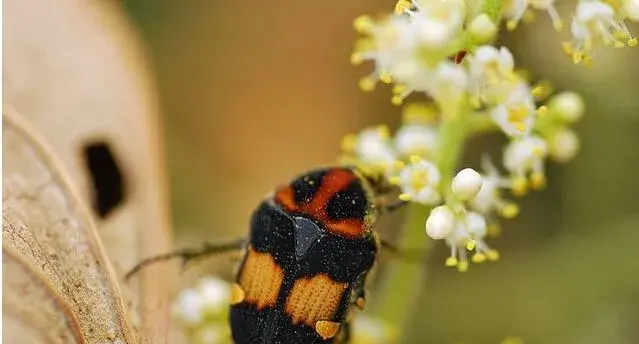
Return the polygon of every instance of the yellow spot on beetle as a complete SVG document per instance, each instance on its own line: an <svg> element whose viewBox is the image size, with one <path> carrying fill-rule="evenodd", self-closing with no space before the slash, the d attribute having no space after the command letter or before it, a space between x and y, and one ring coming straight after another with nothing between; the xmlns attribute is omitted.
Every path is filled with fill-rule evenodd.
<svg viewBox="0 0 639 344"><path fill-rule="evenodd" d="M232 286L231 293L231 305L234 305L239 303L243 301L245 297L245 294L243 289L236 283L235 282Z"/></svg>
<svg viewBox="0 0 639 344"><path fill-rule="evenodd" d="M317 322L315 325L315 329L318 334L325 340L331 339L336 336L338 332L340 327L340 323L322 320Z"/></svg>

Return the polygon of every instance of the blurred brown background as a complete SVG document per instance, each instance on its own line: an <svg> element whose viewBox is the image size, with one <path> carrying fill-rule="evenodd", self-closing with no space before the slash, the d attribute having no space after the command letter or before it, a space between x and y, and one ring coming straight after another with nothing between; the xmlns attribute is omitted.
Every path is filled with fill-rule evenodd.
<svg viewBox="0 0 639 344"><path fill-rule="evenodd" d="M244 235L252 208L275 185L308 168L335 161L342 136L371 124L386 123L396 127L400 110L390 105L390 90L383 87L368 95L359 91L356 80L369 72L368 67L355 68L348 63L355 36L351 21L360 14L391 10L393 1L378 0L270 2L256 1L153 1L131 0L124 2L146 45L155 71L165 119L177 245L186 246ZM570 37L568 31L556 35L543 12L535 23L502 36L502 42L512 48L519 66L530 68L536 77L552 81L558 90L572 89L585 95L588 109L585 119L576 128L583 142L581 154L567 165L550 164L548 189L523 198L521 217L504 223L504 235L489 243L501 251L503 259L498 263L475 266L465 275L443 267L446 248L439 242L429 265L429 282L423 289L421 312L415 316L413 328L415 343L496 343L505 336L518 335L528 343L639 343L639 177L639 96L639 49L610 49L598 55L593 69L576 66L561 51L560 42ZM501 137L480 138L468 153L467 165L477 167L478 156L484 151L500 152ZM565 0L560 10L567 21L574 2ZM393 228L383 229L391 237Z"/></svg>

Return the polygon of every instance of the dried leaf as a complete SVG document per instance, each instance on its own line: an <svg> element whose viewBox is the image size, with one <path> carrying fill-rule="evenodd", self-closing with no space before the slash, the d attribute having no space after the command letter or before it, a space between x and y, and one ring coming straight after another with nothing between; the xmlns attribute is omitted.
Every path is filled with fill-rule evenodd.
<svg viewBox="0 0 639 344"><path fill-rule="evenodd" d="M101 188L96 186L96 174L87 167L86 148L101 145L113 158L122 177L123 198L104 213L92 210L99 235L118 278L142 259L171 250L170 214L158 103L152 76L147 70L142 47L119 2L95 0L4 0L3 5L3 100L26 119L45 138L68 173L85 204L94 205L100 191L109 194L113 189L110 184ZM168 342L170 288L173 274L168 265L162 264L145 270L130 283L121 285L129 312L136 321L141 339L155 344ZM99 167L97 173L105 170Z"/></svg>
<svg viewBox="0 0 639 344"><path fill-rule="evenodd" d="M33 344L50 341L68 342L65 338L75 338L78 343L137 343L127 319L115 277L96 232L92 218L56 159L35 132L18 115L3 110L3 261L6 266L4 271L3 304L7 310L3 321L5 337L20 337L20 343L25 343L21 336L23 330Z"/></svg>
<svg viewBox="0 0 639 344"><path fill-rule="evenodd" d="M3 341L13 343L19 342L24 343L58 343L81 342L82 338L77 317L71 312L67 304L54 294L52 288L43 277L37 274L18 254L6 248L3 252L3 328Z"/></svg>

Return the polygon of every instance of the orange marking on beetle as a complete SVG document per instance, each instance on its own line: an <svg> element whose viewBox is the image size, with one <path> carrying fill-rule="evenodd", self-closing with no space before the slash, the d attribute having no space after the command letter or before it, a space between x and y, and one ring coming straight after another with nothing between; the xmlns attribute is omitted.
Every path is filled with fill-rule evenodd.
<svg viewBox="0 0 639 344"><path fill-rule="evenodd" d="M339 330L341 324L337 322L325 321L318 321L315 326L316 332L323 338L321 339L327 340L332 338L336 336Z"/></svg>
<svg viewBox="0 0 639 344"><path fill-rule="evenodd" d="M340 283L333 280L326 274L321 273L312 277L307 277L296 280L291 290L286 302L285 309L286 313L290 316L293 324L297 324L302 323L314 329L317 322L320 321L332 320L339 308L345 292L348 286L348 283Z"/></svg>
<svg viewBox="0 0 639 344"><path fill-rule="evenodd" d="M284 276L283 270L274 260L272 254L257 252L251 247L249 247L238 281L239 286L244 293L244 301L256 305L259 310L268 307L274 307L277 300Z"/></svg>
<svg viewBox="0 0 639 344"><path fill-rule="evenodd" d="M335 234L349 238L356 238L361 236L364 232L365 226L363 221L358 219L342 219L340 220L330 220L326 222L326 226L328 231Z"/></svg>
<svg viewBox="0 0 639 344"><path fill-rule="evenodd" d="M292 212L297 211L298 207L295 201L294 190L290 185L286 187L282 188L277 191L275 197L276 202L281 205L285 209Z"/></svg>
<svg viewBox="0 0 639 344"><path fill-rule="evenodd" d="M323 177L322 182L318 190L312 199L308 203L299 205L295 203L294 189L290 186L285 187L276 192L275 198L276 202L289 212L303 214L308 216L324 225L327 231L334 234L350 238L356 238L362 236L365 232L365 225L363 219L342 219L336 220L329 217L325 208L330 199L338 192L346 188L350 183L359 179L350 169L336 169L331 170Z"/></svg>

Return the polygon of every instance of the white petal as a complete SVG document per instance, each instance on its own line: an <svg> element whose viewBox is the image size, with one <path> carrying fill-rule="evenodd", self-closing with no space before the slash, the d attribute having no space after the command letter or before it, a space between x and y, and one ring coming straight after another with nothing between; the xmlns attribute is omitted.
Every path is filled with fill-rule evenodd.
<svg viewBox="0 0 639 344"><path fill-rule="evenodd" d="M487 226L485 218L481 215L475 212L468 212L465 219L468 233L472 235L477 238L482 238L486 236L487 230Z"/></svg>

